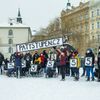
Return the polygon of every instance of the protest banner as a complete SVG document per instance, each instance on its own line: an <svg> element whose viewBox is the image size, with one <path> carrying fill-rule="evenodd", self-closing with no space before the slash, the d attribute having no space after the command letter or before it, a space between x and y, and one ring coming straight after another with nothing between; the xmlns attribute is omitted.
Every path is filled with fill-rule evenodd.
<svg viewBox="0 0 100 100"><path fill-rule="evenodd" d="M37 50L38 49L51 47L56 46L63 45L63 39L61 38L55 38L57 39L46 40L37 42L27 43L17 44L16 47L16 51L18 52L22 52L32 50Z"/></svg>

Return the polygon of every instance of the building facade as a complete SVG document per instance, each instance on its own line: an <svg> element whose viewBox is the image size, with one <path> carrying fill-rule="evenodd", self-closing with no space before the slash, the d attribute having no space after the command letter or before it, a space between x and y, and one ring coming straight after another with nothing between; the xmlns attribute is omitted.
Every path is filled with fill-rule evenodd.
<svg viewBox="0 0 100 100"><path fill-rule="evenodd" d="M61 20L62 32L66 35L67 35L69 39L69 43L71 43L77 50L78 48L79 53L80 52L83 56L88 45L89 39L88 41L89 35L89 26L90 28L89 19L89 2L85 3L80 2L79 6L77 7L71 7L71 9L66 8L68 9L62 11L61 14Z"/></svg>
<svg viewBox="0 0 100 100"><path fill-rule="evenodd" d="M95 52L99 51L98 50L99 45L100 47L100 0L94 0L94 2L90 1L90 6L89 10L90 14L90 38L91 42L90 40L90 45L93 49L94 47Z"/></svg>
<svg viewBox="0 0 100 100"><path fill-rule="evenodd" d="M4 54L5 57L9 58L10 55L16 51L16 44L25 43L32 41L31 40L31 38L32 36L30 27L25 25L22 23L22 19L20 15L20 11L18 11L18 15L17 20L16 22L12 22L12 21L7 24L1 24L0 27L0 52Z"/></svg>

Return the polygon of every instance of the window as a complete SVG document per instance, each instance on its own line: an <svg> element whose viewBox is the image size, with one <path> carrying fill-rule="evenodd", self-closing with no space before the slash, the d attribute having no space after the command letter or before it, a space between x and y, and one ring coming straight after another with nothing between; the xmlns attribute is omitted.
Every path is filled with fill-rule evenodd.
<svg viewBox="0 0 100 100"><path fill-rule="evenodd" d="M94 23L92 23L92 30L94 30Z"/></svg>
<svg viewBox="0 0 100 100"><path fill-rule="evenodd" d="M9 39L8 42L8 44L13 44L13 40L11 39Z"/></svg>
<svg viewBox="0 0 100 100"><path fill-rule="evenodd" d="M11 47L9 47L8 50L9 53L12 53L13 52L13 48Z"/></svg>
<svg viewBox="0 0 100 100"><path fill-rule="evenodd" d="M100 14L100 9L97 9L97 16L99 16Z"/></svg>
<svg viewBox="0 0 100 100"><path fill-rule="evenodd" d="M10 28L8 35L13 35L13 32Z"/></svg>
<svg viewBox="0 0 100 100"><path fill-rule="evenodd" d="M85 25L85 29L87 32L88 28L88 24Z"/></svg>
<svg viewBox="0 0 100 100"><path fill-rule="evenodd" d="M92 17L94 17L94 11L92 11Z"/></svg>
<svg viewBox="0 0 100 100"><path fill-rule="evenodd" d="M98 41L100 44L100 35L98 35Z"/></svg>
<svg viewBox="0 0 100 100"><path fill-rule="evenodd" d="M100 27L100 22L97 22L97 29L99 29Z"/></svg>

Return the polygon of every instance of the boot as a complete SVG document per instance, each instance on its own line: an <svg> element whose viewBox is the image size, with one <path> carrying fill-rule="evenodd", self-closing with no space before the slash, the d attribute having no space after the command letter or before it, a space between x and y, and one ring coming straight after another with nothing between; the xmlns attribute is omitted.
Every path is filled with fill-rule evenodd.
<svg viewBox="0 0 100 100"><path fill-rule="evenodd" d="M94 81L94 77L93 76L92 81Z"/></svg>
<svg viewBox="0 0 100 100"><path fill-rule="evenodd" d="M88 77L86 81L90 81L90 77Z"/></svg>

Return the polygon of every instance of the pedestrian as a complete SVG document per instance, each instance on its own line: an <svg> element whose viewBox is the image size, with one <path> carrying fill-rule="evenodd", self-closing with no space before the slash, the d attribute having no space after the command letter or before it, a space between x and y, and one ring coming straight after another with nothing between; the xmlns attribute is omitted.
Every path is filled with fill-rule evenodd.
<svg viewBox="0 0 100 100"><path fill-rule="evenodd" d="M31 67L32 55L31 56L30 52L27 52L24 56L25 64L26 62L25 72L28 72L29 75L29 70Z"/></svg>
<svg viewBox="0 0 100 100"><path fill-rule="evenodd" d="M15 56L15 61L16 73L16 77L19 78L20 77L21 79L22 73L22 60L23 56L20 52L16 52L14 56Z"/></svg>
<svg viewBox="0 0 100 100"><path fill-rule="evenodd" d="M66 68L66 54L65 50L63 46L62 45L60 49L56 49L56 47L53 47L57 52L59 56L60 62L60 72L62 77L61 81L64 81L65 80Z"/></svg>
<svg viewBox="0 0 100 100"><path fill-rule="evenodd" d="M2 75L2 65L4 60L4 56L0 51L0 72Z"/></svg>
<svg viewBox="0 0 100 100"><path fill-rule="evenodd" d="M92 75L92 81L94 81L94 74L93 69L94 67L95 57L93 52L92 49L87 49L85 57L85 64L87 76L87 81L90 81L90 72Z"/></svg>
<svg viewBox="0 0 100 100"><path fill-rule="evenodd" d="M100 48L99 46L98 55L97 63L98 67L98 82L100 82Z"/></svg>

